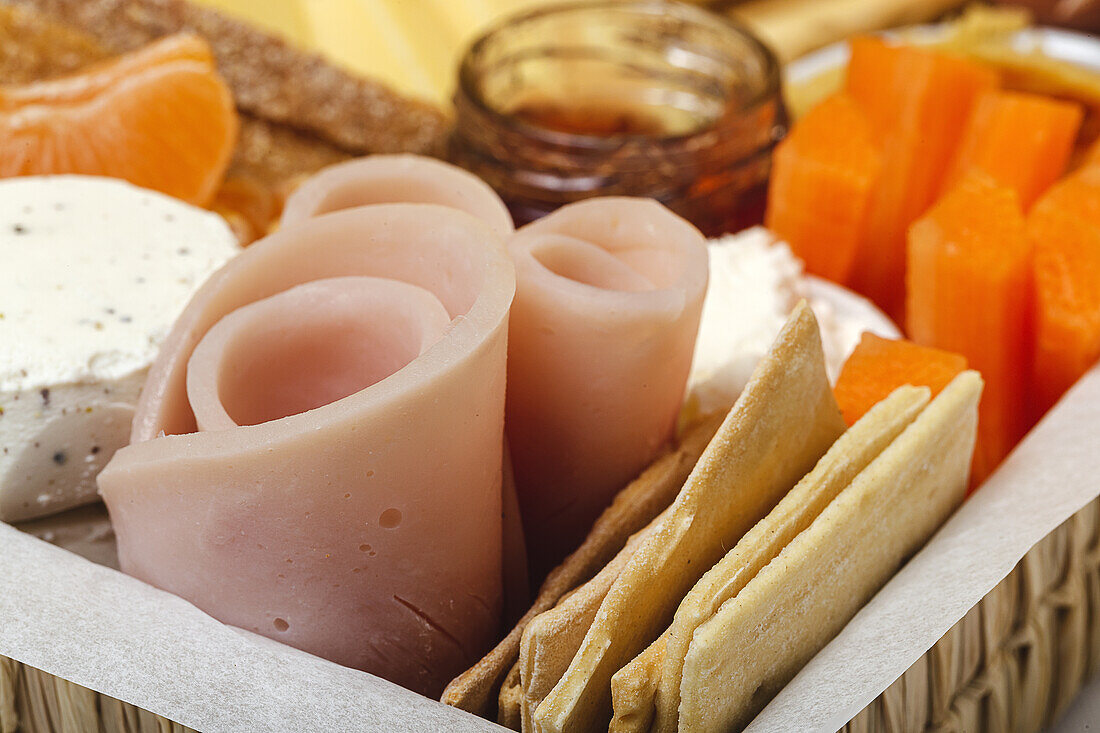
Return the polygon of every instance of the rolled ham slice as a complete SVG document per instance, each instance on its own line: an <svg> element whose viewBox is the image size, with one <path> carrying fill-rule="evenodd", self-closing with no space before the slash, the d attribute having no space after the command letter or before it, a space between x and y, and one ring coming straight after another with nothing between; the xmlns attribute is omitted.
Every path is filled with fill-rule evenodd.
<svg viewBox="0 0 1100 733"><path fill-rule="evenodd" d="M366 205L385 203L435 203L464 211L480 219L501 236L506 236L513 231L512 219L504 203L491 187L476 176L462 169L435 159L413 155L374 155L329 166L305 181L287 200L280 223L284 226L324 213Z"/></svg>
<svg viewBox="0 0 1100 733"><path fill-rule="evenodd" d="M516 267L517 291L510 321L506 431L510 444L532 570L541 575L581 542L590 525L615 494L653 460L672 434L685 389L708 276L707 250L701 232L653 200L605 197L572 204L520 229L508 243Z"/></svg>
<svg viewBox="0 0 1100 733"><path fill-rule="evenodd" d="M433 696L486 648L497 631L501 600L501 472L508 309L514 293L514 272L502 239L492 227L464 212L428 203L365 206L295 221L247 249L209 280L181 315L150 373L134 422L132 445L118 452L98 478L118 537L120 566L127 572L189 600L216 618Z"/></svg>

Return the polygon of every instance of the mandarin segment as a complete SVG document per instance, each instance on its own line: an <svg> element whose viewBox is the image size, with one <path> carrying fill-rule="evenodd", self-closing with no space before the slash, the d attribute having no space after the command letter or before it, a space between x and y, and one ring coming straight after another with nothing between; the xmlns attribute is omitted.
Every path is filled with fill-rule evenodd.
<svg viewBox="0 0 1100 733"><path fill-rule="evenodd" d="M124 79L160 65L176 61L195 61L208 65L212 70L214 63L212 53L207 43L202 38L192 34L179 34L166 37L128 54L89 65L75 75L42 80L19 86L0 87L0 110L10 111L29 104L71 104L83 102L103 92Z"/></svg>
<svg viewBox="0 0 1100 733"><path fill-rule="evenodd" d="M16 87L0 88L0 176L72 173L117 177L198 205L208 205L222 179L233 151L238 125L231 93L217 74L205 43L192 35L172 38L73 76Z"/></svg>

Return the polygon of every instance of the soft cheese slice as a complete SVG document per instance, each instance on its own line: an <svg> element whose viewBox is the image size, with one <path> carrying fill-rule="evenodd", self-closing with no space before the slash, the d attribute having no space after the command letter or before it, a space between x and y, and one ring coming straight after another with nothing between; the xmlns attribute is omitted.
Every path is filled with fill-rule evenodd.
<svg viewBox="0 0 1100 733"><path fill-rule="evenodd" d="M96 475L118 448L126 444L139 391L162 340L188 300L207 276L239 251L236 239L221 217L160 194L113 179L79 176L15 178L0 182L0 520L9 522L43 516L94 500Z"/></svg>

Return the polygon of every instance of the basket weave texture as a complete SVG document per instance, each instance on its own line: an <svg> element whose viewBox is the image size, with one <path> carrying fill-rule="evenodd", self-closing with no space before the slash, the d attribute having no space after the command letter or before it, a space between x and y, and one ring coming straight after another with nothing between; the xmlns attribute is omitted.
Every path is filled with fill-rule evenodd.
<svg viewBox="0 0 1100 733"><path fill-rule="evenodd" d="M1090 676L1100 671L1100 501L1098 497L1042 540L1020 562L1018 566L906 672L842 729L842 733L975 733L981 731L1037 733L1056 720ZM0 656L0 733L61 731L87 733L189 733L191 729L144 710Z"/></svg>
<svg viewBox="0 0 1100 733"><path fill-rule="evenodd" d="M191 729L134 706L4 657L0 657L0 733L140 733L193 733Z"/></svg>
<svg viewBox="0 0 1100 733"><path fill-rule="evenodd" d="M893 733L916 731L955 733L984 731L1034 733L1055 722L1087 680L1100 669L1100 497L1089 503L1030 550L1015 569L895 682L845 726L844 733Z"/></svg>

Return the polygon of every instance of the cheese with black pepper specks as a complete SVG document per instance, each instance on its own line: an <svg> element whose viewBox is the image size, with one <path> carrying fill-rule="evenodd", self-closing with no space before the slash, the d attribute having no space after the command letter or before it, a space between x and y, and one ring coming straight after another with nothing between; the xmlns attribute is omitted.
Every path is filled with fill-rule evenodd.
<svg viewBox="0 0 1100 733"><path fill-rule="evenodd" d="M0 180L0 520L9 522L42 516L92 501L96 496L95 476L117 449L128 442L133 410L142 384L160 344L191 295L208 276L239 251L237 241L221 217L163 195L113 179L79 176L46 176Z"/></svg>

